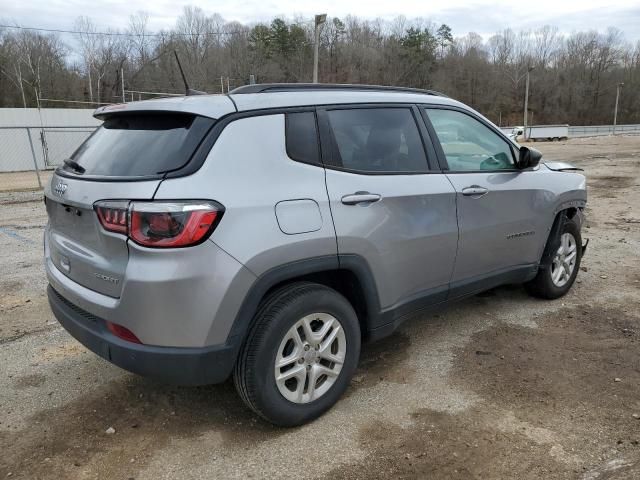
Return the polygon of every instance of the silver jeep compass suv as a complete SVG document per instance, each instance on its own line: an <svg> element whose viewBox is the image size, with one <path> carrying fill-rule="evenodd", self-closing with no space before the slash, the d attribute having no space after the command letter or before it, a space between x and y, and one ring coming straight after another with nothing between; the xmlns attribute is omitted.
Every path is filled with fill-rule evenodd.
<svg viewBox="0 0 640 480"><path fill-rule="evenodd" d="M408 316L507 283L524 283L531 294L550 299L564 295L575 281L584 249L580 233L586 200L585 177L565 163L540 163L540 152L513 144L498 128L471 108L433 91L351 85L265 84L241 87L226 95L197 95L102 107L94 115L105 122L55 173L45 195L49 219L44 243L50 305L59 322L86 347L124 369L172 383L192 385L222 382L232 374L240 396L252 410L275 424L290 426L310 421L329 409L345 391L356 368L362 340L378 339L393 332Z"/></svg>

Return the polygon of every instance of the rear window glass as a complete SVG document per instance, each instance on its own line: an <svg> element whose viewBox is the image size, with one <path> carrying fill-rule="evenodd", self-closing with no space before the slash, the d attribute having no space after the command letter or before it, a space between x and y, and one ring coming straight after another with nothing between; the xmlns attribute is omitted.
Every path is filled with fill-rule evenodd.
<svg viewBox="0 0 640 480"><path fill-rule="evenodd" d="M287 153L290 158L301 162L312 163L320 163L319 156L318 137L315 116L314 112L302 112L286 114L286 145Z"/></svg>
<svg viewBox="0 0 640 480"><path fill-rule="evenodd" d="M123 177L132 177L156 175L185 166L189 161L206 134L214 123L213 119L193 115L171 113L173 114L132 114L111 116L80 146L70 159L84 169L84 175ZM72 173L78 173L68 166L63 166L63 170Z"/></svg>

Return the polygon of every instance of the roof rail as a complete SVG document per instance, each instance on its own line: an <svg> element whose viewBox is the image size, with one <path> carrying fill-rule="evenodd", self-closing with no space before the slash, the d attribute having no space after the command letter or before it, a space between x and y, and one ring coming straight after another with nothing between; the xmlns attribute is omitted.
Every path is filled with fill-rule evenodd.
<svg viewBox="0 0 640 480"><path fill-rule="evenodd" d="M234 89L229 92L231 94L244 94L274 92L307 91L320 90L331 90L333 91L346 90L394 92L415 93L447 97L445 94L436 91L407 87L353 84L340 84L318 83L265 83L263 84L253 84L241 86Z"/></svg>

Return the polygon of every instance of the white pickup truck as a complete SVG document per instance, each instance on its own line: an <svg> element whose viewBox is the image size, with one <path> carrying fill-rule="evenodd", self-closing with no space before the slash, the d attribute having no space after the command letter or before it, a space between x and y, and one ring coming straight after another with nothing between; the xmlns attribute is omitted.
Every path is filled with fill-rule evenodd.
<svg viewBox="0 0 640 480"><path fill-rule="evenodd" d="M527 129L527 138L533 141L551 141L568 140L568 135L569 125L550 125L528 126ZM524 126L515 126L508 135L512 139L517 141L520 137L524 137Z"/></svg>

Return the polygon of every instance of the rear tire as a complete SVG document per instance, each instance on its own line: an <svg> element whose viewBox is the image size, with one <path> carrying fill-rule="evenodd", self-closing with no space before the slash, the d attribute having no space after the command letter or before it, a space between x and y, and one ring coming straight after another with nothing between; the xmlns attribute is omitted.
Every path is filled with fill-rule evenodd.
<svg viewBox="0 0 640 480"><path fill-rule="evenodd" d="M572 219L558 217L558 221L564 222L558 234L549 239L543 255L543 261L535 278L524 286L532 296L548 299L554 299L564 296L571 288L579 271L582 253L582 243L580 230L578 224Z"/></svg>
<svg viewBox="0 0 640 480"><path fill-rule="evenodd" d="M359 357L361 337L358 319L354 310L348 301L336 291L323 285L306 282L299 282L278 289L264 300L239 356L234 372L234 383L239 394L247 406L266 420L280 426L291 427L306 423L320 416L334 405L347 388L356 369Z"/></svg>

